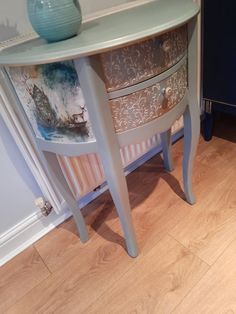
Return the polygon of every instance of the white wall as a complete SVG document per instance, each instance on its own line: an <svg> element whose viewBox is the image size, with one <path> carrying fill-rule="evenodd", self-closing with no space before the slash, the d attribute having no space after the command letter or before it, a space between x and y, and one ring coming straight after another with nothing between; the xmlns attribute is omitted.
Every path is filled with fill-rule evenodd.
<svg viewBox="0 0 236 314"><path fill-rule="evenodd" d="M27 0L0 0L0 42L9 38L14 37L18 34L27 33L31 32L32 29L27 16L27 11L26 6ZM97 0L99 1L91 0L79 0L81 7L83 16L91 13L110 8L114 6L129 2L135 1L137 0Z"/></svg>
<svg viewBox="0 0 236 314"><path fill-rule="evenodd" d="M35 210L34 201L35 197L41 195L41 192L39 188L19 151L0 114L0 192L0 234L4 233L29 215Z"/></svg>
<svg viewBox="0 0 236 314"><path fill-rule="evenodd" d="M82 13L85 15L102 10L110 8L114 6L129 2L134 1L136 0L101 0L97 1L91 0L79 0L80 6L81 4Z"/></svg>

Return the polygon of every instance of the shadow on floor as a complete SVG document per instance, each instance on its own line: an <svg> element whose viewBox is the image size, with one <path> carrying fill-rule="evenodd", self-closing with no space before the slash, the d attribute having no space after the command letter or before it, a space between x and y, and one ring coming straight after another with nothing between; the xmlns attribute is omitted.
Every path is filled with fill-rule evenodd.
<svg viewBox="0 0 236 314"><path fill-rule="evenodd" d="M159 153L143 165L127 176L127 181L131 206L132 210L144 202L147 197L153 192L159 183L160 180L164 180L169 186L171 190L178 195L181 199L185 199L184 193L178 180L170 173L165 170L163 166L163 161ZM86 220L87 225L91 227L95 232L108 241L121 245L124 249L126 248L124 238L112 230L108 223L109 221L117 219L117 214L111 197L109 191L107 191L100 196L95 200L84 208L87 215Z"/></svg>

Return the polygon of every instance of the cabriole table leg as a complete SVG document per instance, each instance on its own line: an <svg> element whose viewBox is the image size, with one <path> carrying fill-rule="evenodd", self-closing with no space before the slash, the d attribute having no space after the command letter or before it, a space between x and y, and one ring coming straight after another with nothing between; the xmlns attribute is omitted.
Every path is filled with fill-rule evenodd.
<svg viewBox="0 0 236 314"><path fill-rule="evenodd" d="M111 113L109 108L107 92L102 78L102 74L99 61L96 57L84 58L79 59L75 62L82 89L92 124L93 131L95 135L98 146L98 152L102 160L106 179L122 226L126 242L127 249L130 256L135 257L138 255L137 243L132 221L128 192L127 186L120 154L120 148L113 124Z"/></svg>
<svg viewBox="0 0 236 314"><path fill-rule="evenodd" d="M200 133L200 106L198 102L198 93L197 89L198 83L198 67L197 63L198 57L198 44L197 23L197 19L196 17L190 21L188 25L188 49L189 53L188 66L189 92L189 104L185 111L184 116L184 151L183 168L184 190L186 199L190 204L194 204L196 201L192 188L192 177L193 165L199 139Z"/></svg>
<svg viewBox="0 0 236 314"><path fill-rule="evenodd" d="M164 166L166 170L170 172L173 171L174 168L173 163L171 151L172 142L171 141L171 129L170 129L165 132L161 133L162 150L163 152Z"/></svg>

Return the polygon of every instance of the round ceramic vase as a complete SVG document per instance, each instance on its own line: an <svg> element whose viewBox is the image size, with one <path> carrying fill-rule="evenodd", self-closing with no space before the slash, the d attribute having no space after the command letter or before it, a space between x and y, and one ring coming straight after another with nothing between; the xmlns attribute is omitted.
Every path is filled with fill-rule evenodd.
<svg viewBox="0 0 236 314"><path fill-rule="evenodd" d="M78 34L80 30L82 19L81 11L80 6L78 0L27 0L28 15L33 28L40 36L50 42L60 41L65 39L70 38Z"/></svg>

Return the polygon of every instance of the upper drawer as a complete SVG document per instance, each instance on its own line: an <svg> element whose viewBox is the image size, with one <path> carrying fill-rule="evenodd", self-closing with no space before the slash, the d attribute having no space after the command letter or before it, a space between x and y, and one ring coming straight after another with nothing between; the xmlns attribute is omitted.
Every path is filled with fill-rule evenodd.
<svg viewBox="0 0 236 314"><path fill-rule="evenodd" d="M187 28L186 25L177 29L152 39L126 47L100 54L103 69L106 87L109 92L133 85L146 80L157 75L171 67L175 64L185 55L187 48Z"/></svg>

